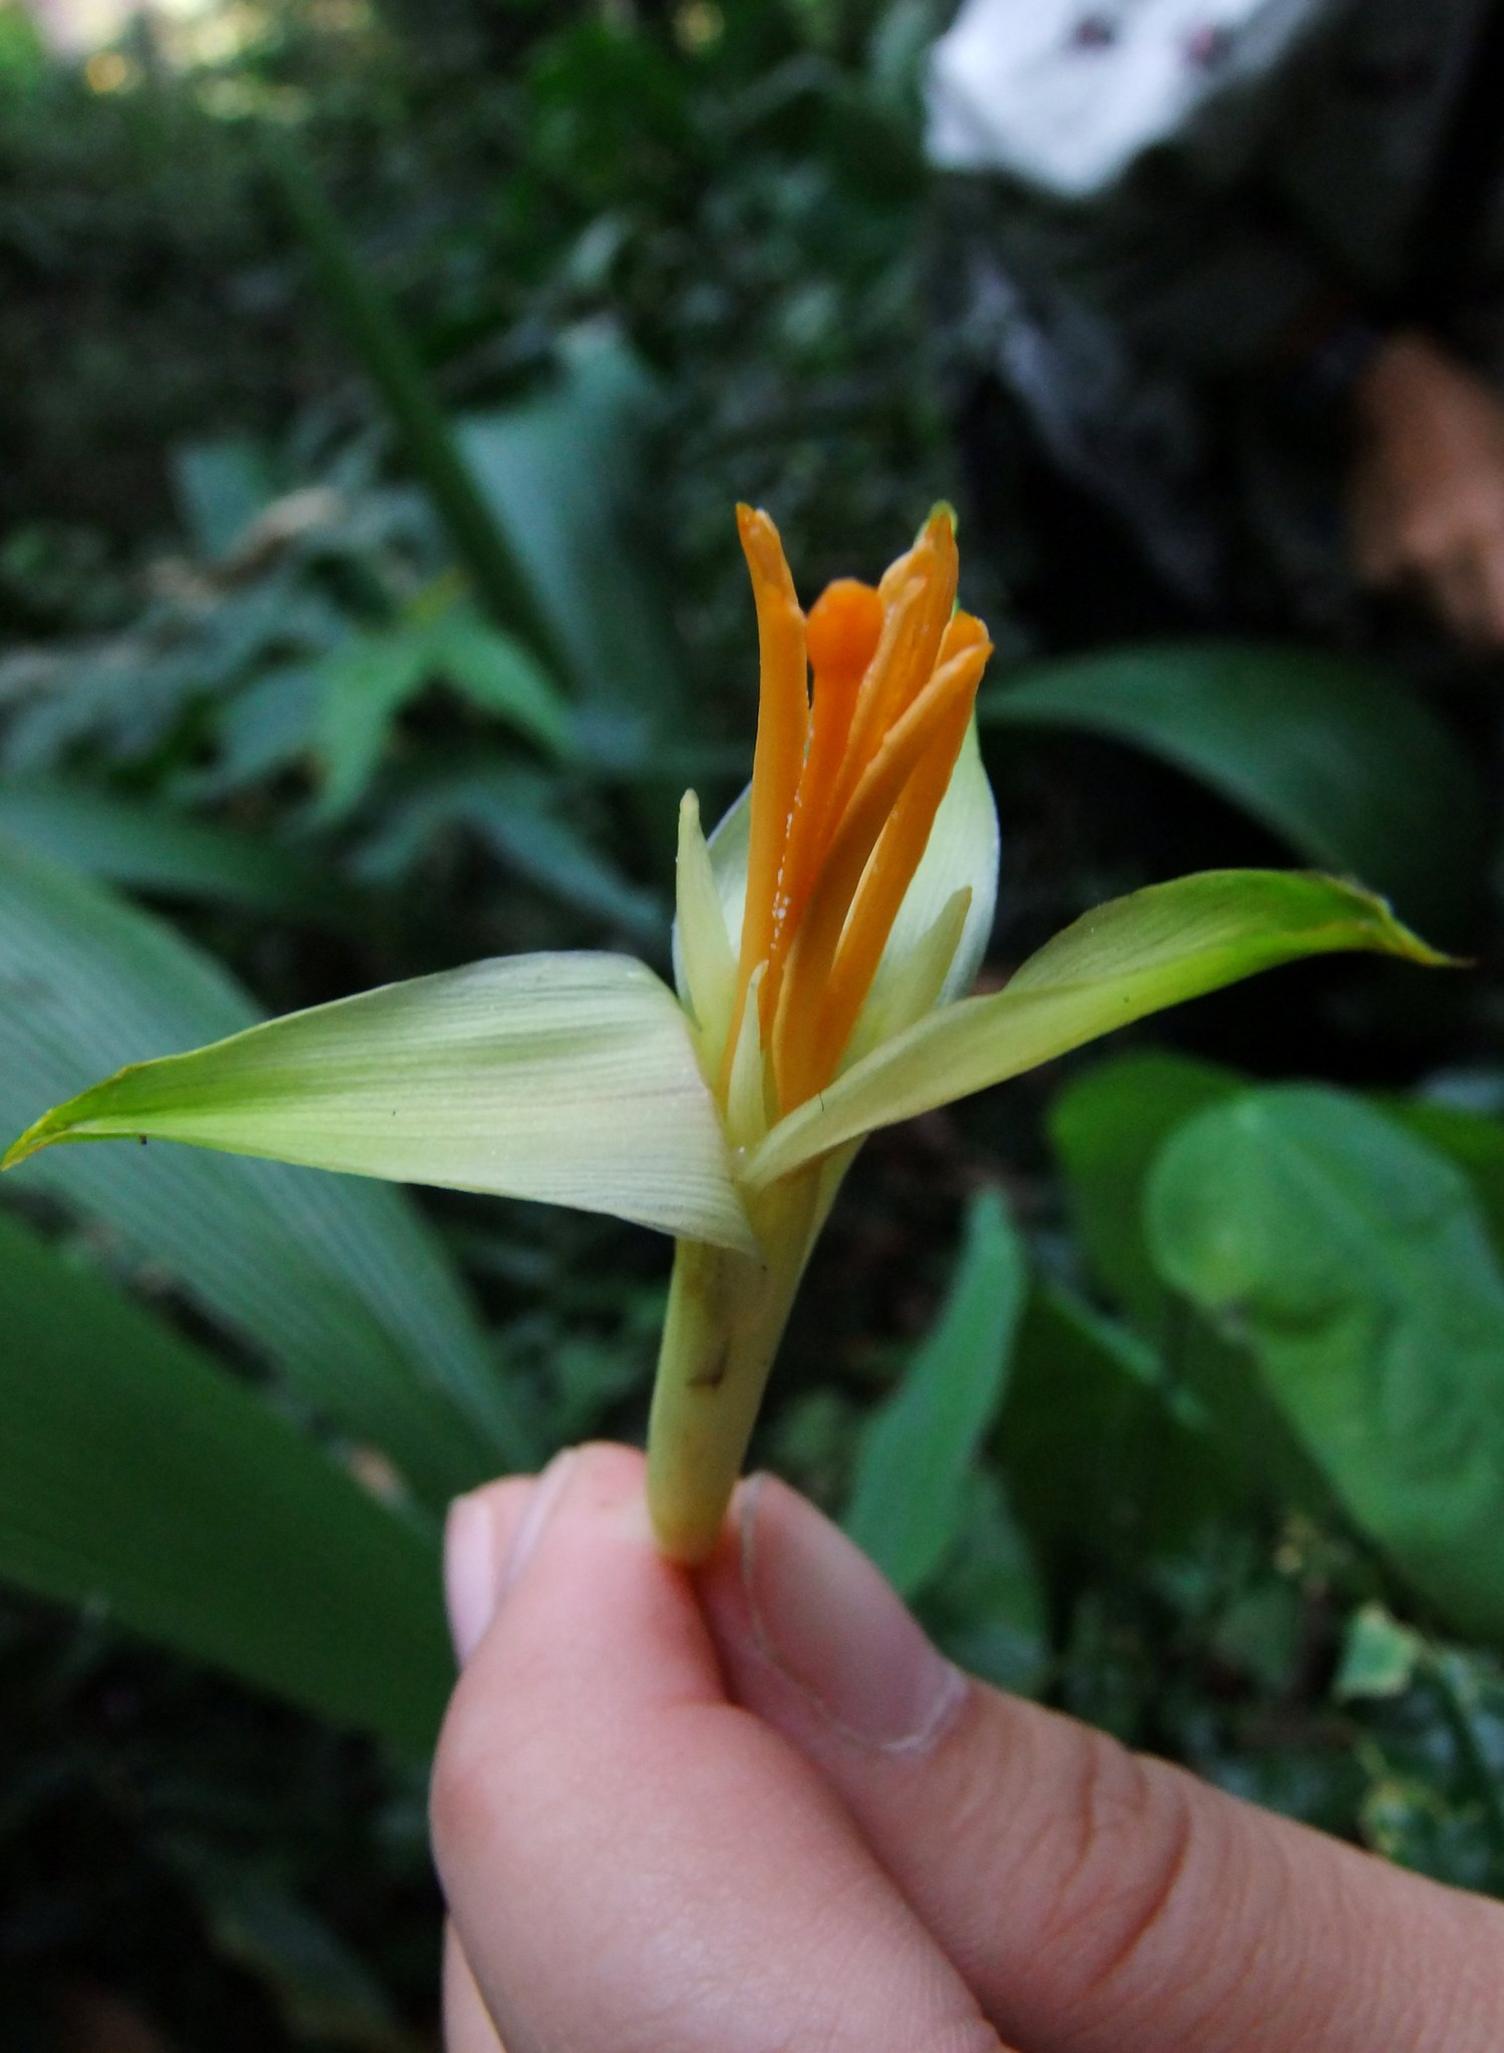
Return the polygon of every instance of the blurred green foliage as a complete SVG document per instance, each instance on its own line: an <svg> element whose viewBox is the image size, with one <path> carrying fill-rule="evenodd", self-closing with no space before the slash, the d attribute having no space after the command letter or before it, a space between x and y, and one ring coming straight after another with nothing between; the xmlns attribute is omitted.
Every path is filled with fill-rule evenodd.
<svg viewBox="0 0 1504 2053"><path fill-rule="evenodd" d="M371 984L527 947L624 946L666 964L674 801L694 781L711 815L746 775L754 665L729 502L766 500L811 580L884 563L957 474L929 354L914 72L931 20L918 0L579 5L323 0L140 26L76 66L49 59L15 8L0 30L0 1106L7 1132L114 1065ZM1497 1576L1504 1146L1496 903L1474 742L1407 684L1319 653L1211 643L1053 661L1009 614L1007 566L970 558L966 590L1000 640L983 737L1004 823L1003 902L987 976L1111 892L1198 866L1288 858L1356 871L1485 966L1425 983L1361 962L1296 969L1155 1026L1156 1047L1092 1056L872 1142L834 1217L791 1331L758 1452L849 1519L957 1657L1280 1807L1460 1883L1504 1892L1504 1686ZM663 1248L603 1220L382 1188L160 1147L55 1151L1 1193L0 1730L10 1771L0 1809L0 2037L24 2046L101 1989L183 2045L408 2048L432 2028L436 1902L424 1855L420 1753L448 1686L434 1559L447 1496L589 1432L639 1434L666 1272Z"/></svg>

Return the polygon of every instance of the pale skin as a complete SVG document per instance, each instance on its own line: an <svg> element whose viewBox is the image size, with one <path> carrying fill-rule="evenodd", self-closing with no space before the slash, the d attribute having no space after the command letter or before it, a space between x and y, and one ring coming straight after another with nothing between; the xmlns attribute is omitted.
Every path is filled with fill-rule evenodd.
<svg viewBox="0 0 1504 2053"><path fill-rule="evenodd" d="M1390 337L1371 361L1354 392L1356 447L1350 486L1351 543L1357 575L1372 587L1416 594L1458 642L1481 653L1504 650L1504 398L1465 364L1422 334L1406 332Z"/></svg>
<svg viewBox="0 0 1504 2053"><path fill-rule="evenodd" d="M720 1552L695 1575L666 1564L650 1538L638 1454L603 1445L462 1499L451 1514L445 1573L462 1671L436 1756L432 1810L435 1851L452 1918L444 1978L448 2053L1029 2053L1498 2053L1504 2042L1504 1906L1443 1888L1230 1798L1077 1723L994 1691L945 1664L874 1569L805 1501L771 1478L740 1489Z"/></svg>

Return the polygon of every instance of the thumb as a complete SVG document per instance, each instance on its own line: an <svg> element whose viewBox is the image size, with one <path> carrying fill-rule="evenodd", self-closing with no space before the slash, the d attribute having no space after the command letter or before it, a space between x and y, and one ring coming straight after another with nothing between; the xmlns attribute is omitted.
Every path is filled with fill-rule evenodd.
<svg viewBox="0 0 1504 2053"><path fill-rule="evenodd" d="M1222 1794L1172 1766L1134 1754L1087 1726L959 1677L944 1717L921 1727L892 1714L907 1698L900 1669L925 1644L898 1598L865 1556L805 1501L772 1478L758 1478L739 1492L734 1526L700 1579L701 1601L733 1695L814 1762L841 1796L873 1850L970 1985L997 2032L1037 2053L1368 2053L1495 2053L1504 2040L1504 1908L1404 1873L1367 1854Z"/></svg>

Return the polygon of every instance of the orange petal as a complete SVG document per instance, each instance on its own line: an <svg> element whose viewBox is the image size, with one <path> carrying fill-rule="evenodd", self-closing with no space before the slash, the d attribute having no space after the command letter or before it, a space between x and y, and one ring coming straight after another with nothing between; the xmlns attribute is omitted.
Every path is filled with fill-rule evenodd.
<svg viewBox="0 0 1504 2053"><path fill-rule="evenodd" d="M910 559L918 557L914 576L884 596L885 611L881 637L857 694L845 750L830 798L835 817L844 813L865 769L880 747L894 716L913 697L912 680L922 633L922 616L932 562L911 550Z"/></svg>
<svg viewBox="0 0 1504 2053"><path fill-rule="evenodd" d="M975 616L958 609L952 615L945 628L940 647L939 660L943 662L967 647L975 646L989 640L987 629L982 621Z"/></svg>
<svg viewBox="0 0 1504 2053"><path fill-rule="evenodd" d="M876 588L855 579L843 578L829 584L809 612L807 627L808 650L818 690L822 684L844 682L855 688L873 657L882 628L884 608Z"/></svg>
<svg viewBox="0 0 1504 2053"><path fill-rule="evenodd" d="M885 652L887 661L874 661L863 684L853 721L845 771L838 794L838 807L844 805L887 731L927 684L941 655L942 641L954 607L959 568L953 520L948 509L939 509L930 517L914 547L891 566L878 587L886 603L896 611L902 606L904 619ZM918 601L909 601L906 594L915 582L921 587Z"/></svg>
<svg viewBox="0 0 1504 2053"><path fill-rule="evenodd" d="M800 778L776 895L774 927L762 995L764 1022L773 1018L785 960L836 824L833 796L847 744L857 691L876 650L883 624L883 607L875 589L855 580L841 580L829 586L811 610L806 631L815 682L809 744Z"/></svg>
<svg viewBox="0 0 1504 2053"><path fill-rule="evenodd" d="M776 886L805 751L808 711L805 624L776 527L767 514L743 505L737 507L738 529L752 584L759 633L760 679L759 711L751 795L747 885L740 952L737 1003L727 1049L734 1046L751 972L767 957L775 923Z"/></svg>
<svg viewBox="0 0 1504 2053"><path fill-rule="evenodd" d="M828 1051L819 1043L817 1023L823 1011L826 986L851 906L870 858L908 780L937 737L959 720L959 706L969 711L991 645L984 643L964 647L935 673L886 736L864 773L837 827L788 959L774 1029L774 1062L781 1103L786 1111L822 1081Z"/></svg>
<svg viewBox="0 0 1504 2053"><path fill-rule="evenodd" d="M926 849L937 812L949 785L971 716L972 698L963 696L914 769L883 830L858 887L824 991L816 1039L829 1073L833 1073L872 985L891 930Z"/></svg>

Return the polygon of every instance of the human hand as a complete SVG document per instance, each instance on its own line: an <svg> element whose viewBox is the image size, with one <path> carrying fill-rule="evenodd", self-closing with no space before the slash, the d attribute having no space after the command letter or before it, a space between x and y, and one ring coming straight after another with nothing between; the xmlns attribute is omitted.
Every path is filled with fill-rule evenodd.
<svg viewBox="0 0 1504 2053"><path fill-rule="evenodd" d="M1504 648L1504 400L1473 372L1421 335L1398 334L1377 352L1353 394L1359 442L1350 483L1351 538L1355 568L1362 581L1381 588L1413 588L1462 643L1478 649Z"/></svg>
<svg viewBox="0 0 1504 2053"><path fill-rule="evenodd" d="M693 1579L655 1553L644 1509L641 1457L599 1445L461 1500L451 1515L446 1561L452 1623L464 1665L439 1746L433 1789L434 1843L456 1936L445 1963L448 2053L950 2053L1497 2053L1504 2040L1504 1907L1446 1889L1231 1798L1076 1723L966 1679L940 1657L873 1567L807 1503L772 1478L741 1486L723 1551Z"/></svg>

